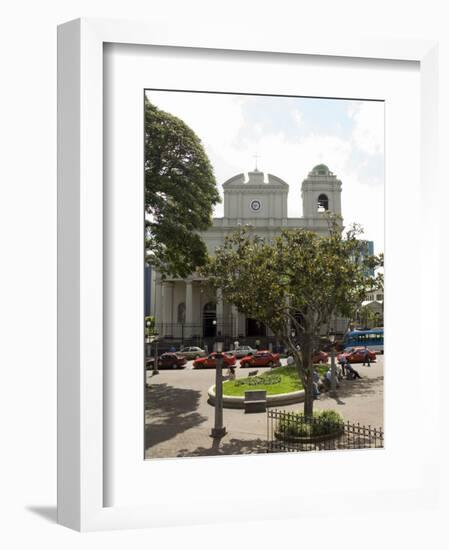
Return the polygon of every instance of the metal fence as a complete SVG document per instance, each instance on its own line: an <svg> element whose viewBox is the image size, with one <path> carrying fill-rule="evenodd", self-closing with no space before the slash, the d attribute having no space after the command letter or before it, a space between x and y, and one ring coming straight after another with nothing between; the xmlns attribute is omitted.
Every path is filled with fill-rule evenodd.
<svg viewBox="0 0 449 550"><path fill-rule="evenodd" d="M376 428L355 423L339 421L327 418L314 417L310 418L305 417L301 414L273 409L268 409L267 414L267 452L293 452L327 450L352 449L383 448L384 434L382 428Z"/></svg>

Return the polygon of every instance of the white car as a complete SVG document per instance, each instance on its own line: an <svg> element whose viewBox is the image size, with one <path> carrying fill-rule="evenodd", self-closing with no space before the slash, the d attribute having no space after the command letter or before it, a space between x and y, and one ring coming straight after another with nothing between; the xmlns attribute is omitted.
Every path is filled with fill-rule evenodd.
<svg viewBox="0 0 449 550"><path fill-rule="evenodd" d="M203 349L199 348L201 347L191 346L193 347L185 347L180 350L177 354L182 356L189 360L207 356L207 352Z"/></svg>
<svg viewBox="0 0 449 550"><path fill-rule="evenodd" d="M231 350L227 353L231 353L237 357L238 359L246 356L255 354L258 351L250 346L246 345L240 345L242 346L237 346L237 348L233 350Z"/></svg>

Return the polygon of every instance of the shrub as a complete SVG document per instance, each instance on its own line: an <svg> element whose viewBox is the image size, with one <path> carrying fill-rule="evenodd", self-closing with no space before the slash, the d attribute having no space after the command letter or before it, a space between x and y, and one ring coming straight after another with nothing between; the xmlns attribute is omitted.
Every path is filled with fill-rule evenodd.
<svg viewBox="0 0 449 550"><path fill-rule="evenodd" d="M268 374L264 375L256 376L235 380L235 386L250 385L272 385L280 383L282 379L280 375L274 374Z"/></svg>
<svg viewBox="0 0 449 550"><path fill-rule="evenodd" d="M278 432L281 437L311 437L331 434L342 430L344 426L344 422L342 417L338 412L331 410L317 411L313 413L313 417L305 417L303 413L296 412L288 413L281 417L278 427Z"/></svg>

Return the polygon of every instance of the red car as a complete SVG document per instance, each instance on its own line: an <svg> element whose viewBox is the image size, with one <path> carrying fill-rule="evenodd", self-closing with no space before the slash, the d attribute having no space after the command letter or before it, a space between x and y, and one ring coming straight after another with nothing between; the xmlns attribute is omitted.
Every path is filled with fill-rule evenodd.
<svg viewBox="0 0 449 550"><path fill-rule="evenodd" d="M159 356L158 361L158 369L167 368L171 368L176 369L184 366L187 362L186 358L177 354L173 352L167 352ZM154 358L149 358L146 363L148 368L154 368Z"/></svg>
<svg viewBox="0 0 449 550"><path fill-rule="evenodd" d="M315 352L312 357L312 363L316 364L323 363L327 363L328 361L328 355L326 352L322 351L317 351L319 352Z"/></svg>
<svg viewBox="0 0 449 550"><path fill-rule="evenodd" d="M255 366L262 367L268 366L269 367L280 366L280 355L277 353L273 353L267 350L257 351L253 356L247 356L243 357L240 361L240 367L251 367Z"/></svg>
<svg viewBox="0 0 449 550"><path fill-rule="evenodd" d="M342 353L337 356L337 360L340 362L343 357L345 357L349 363L363 363L365 354L367 351L370 361L372 362L376 360L376 355L373 351L367 350L362 347L351 348L346 350Z"/></svg>
<svg viewBox="0 0 449 550"><path fill-rule="evenodd" d="M193 368L216 368L216 357L217 353L215 352L207 356L208 357L200 358L196 359L193 363ZM229 353L223 353L224 366L229 367L227 366L235 365L236 361L235 356Z"/></svg>

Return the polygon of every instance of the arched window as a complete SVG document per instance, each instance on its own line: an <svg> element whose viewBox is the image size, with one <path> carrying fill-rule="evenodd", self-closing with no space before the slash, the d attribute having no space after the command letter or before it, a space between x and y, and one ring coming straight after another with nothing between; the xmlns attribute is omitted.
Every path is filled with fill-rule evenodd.
<svg viewBox="0 0 449 550"><path fill-rule="evenodd" d="M178 304L177 313L177 322L180 324L184 324L185 322L185 320L186 306L184 302L182 302Z"/></svg>
<svg viewBox="0 0 449 550"><path fill-rule="evenodd" d="M328 210L329 206L329 200L326 194L320 194L317 201L317 211L319 212L323 212Z"/></svg>

